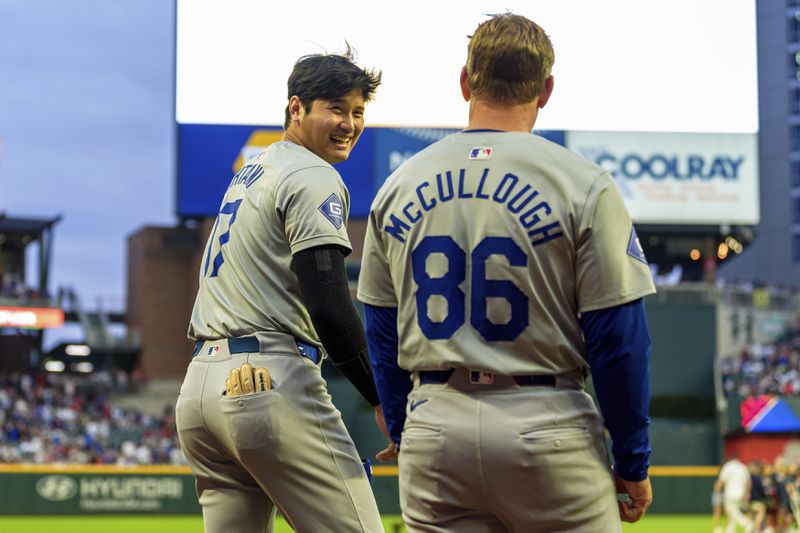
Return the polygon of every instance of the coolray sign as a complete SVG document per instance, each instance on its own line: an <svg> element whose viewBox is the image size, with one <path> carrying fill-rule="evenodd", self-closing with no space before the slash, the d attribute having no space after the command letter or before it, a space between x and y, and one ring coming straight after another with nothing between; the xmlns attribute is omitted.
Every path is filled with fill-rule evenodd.
<svg viewBox="0 0 800 533"><path fill-rule="evenodd" d="M759 186L757 140L756 134L587 132L566 132L565 145L571 150L593 161L607 170L613 175L635 222L666 224L740 224L753 225L759 222Z"/></svg>

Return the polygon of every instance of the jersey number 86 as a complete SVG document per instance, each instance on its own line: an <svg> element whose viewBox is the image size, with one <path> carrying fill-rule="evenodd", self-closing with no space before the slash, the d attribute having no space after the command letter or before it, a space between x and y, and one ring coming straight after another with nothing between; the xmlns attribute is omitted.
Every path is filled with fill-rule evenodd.
<svg viewBox="0 0 800 533"><path fill-rule="evenodd" d="M450 236L426 236L412 252L413 277L418 287L416 298L418 324L424 335L430 340L450 338L466 321L466 295L459 285L466 280L466 253ZM485 237L472 251L470 258L472 268L469 288L470 300L470 324L487 341L513 341L529 324L528 298L511 280L486 279L486 262L491 255L503 255L511 266L527 266L528 257L510 237ZM511 311L510 321L503 324L494 324L488 317L487 298L503 298L509 303ZM448 271L441 277L432 278L427 272L426 263L429 256L435 253L443 254L448 259ZM447 316L442 322L434 322L428 315L428 300L435 295L439 295L447 301Z"/></svg>

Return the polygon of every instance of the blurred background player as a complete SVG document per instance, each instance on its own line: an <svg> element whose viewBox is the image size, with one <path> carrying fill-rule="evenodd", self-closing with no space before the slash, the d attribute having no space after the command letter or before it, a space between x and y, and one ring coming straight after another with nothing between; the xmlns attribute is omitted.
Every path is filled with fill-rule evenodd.
<svg viewBox="0 0 800 533"><path fill-rule="evenodd" d="M796 466L792 463L789 463L779 456L774 459L772 478L775 489L776 496L775 501L776 504L775 513L776 528L780 531L786 531L790 529L792 525L794 516L792 508L792 504L789 487L795 483Z"/></svg>
<svg viewBox="0 0 800 533"><path fill-rule="evenodd" d="M748 464L750 474L751 484L749 509L750 515L753 525L753 531L760 532L767 522L767 511L771 509L774 496L772 481L770 478L770 471L764 467L764 462L760 461L753 461ZM719 492L715 492L719 500L719 506L722 507L722 496ZM719 527L720 519L715 515L715 528Z"/></svg>
<svg viewBox="0 0 800 533"><path fill-rule="evenodd" d="M748 532L752 530L752 521L742 512L747 506L749 501L751 488L751 476L748 467L739 460L737 456L733 455L722 466L714 488L715 492L722 494L723 508L727 523L725 533L735 533L738 525ZM717 531L721 530L721 526L717 526Z"/></svg>
<svg viewBox="0 0 800 533"><path fill-rule="evenodd" d="M468 129L443 139L409 159L388 178L371 205L357 297L366 304L367 335L379 393L393 440L402 445L399 456L401 508L410 531L621 531L620 519L633 522L641 518L653 499L648 475L649 337L642 298L656 290L626 207L610 175L600 167L532 133L539 109L545 106L553 89L553 48L543 29L523 16L503 13L482 23L469 40L467 64L461 72L461 90L470 107ZM624 496L618 504L603 435L603 422L590 396L583 391L584 377L590 366L601 409L613 442L617 489Z"/></svg>
<svg viewBox="0 0 800 533"><path fill-rule="evenodd" d="M233 177L206 247L188 336L197 343L176 407L177 425L182 447L196 479L206 532L272 531L276 506L296 531L376 532L383 530L376 503L358 453L330 397L319 369L324 348L332 362L375 408L378 424L384 423L370 369L362 324L352 303L345 274L344 258L351 250L346 228L350 195L332 163L346 160L363 130L365 106L380 83L380 74L355 66L350 48L345 55L314 55L300 58L289 77L284 138L250 161ZM226 378L245 384L252 374L244 363L269 371L272 389L243 396L224 395Z"/></svg>

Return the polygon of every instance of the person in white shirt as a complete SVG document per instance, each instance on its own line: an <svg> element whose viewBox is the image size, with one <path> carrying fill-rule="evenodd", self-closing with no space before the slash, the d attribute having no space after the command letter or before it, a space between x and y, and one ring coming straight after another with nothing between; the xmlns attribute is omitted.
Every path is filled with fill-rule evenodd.
<svg viewBox="0 0 800 533"><path fill-rule="evenodd" d="M741 510L749 501L751 486L751 477L748 467L734 455L722 466L719 476L715 484L714 489L716 494L722 494L723 508L727 522L726 533L735 533L738 526L742 526L746 532L752 531L752 522ZM715 533L721 532L721 526L715 527Z"/></svg>

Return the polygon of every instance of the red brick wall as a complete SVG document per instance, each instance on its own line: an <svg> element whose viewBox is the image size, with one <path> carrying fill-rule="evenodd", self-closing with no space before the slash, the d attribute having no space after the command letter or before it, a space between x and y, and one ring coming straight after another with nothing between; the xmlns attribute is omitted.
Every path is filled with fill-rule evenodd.
<svg viewBox="0 0 800 533"><path fill-rule="evenodd" d="M205 222L195 229L179 228L145 227L128 238L127 326L141 336L141 352L138 367L146 379L173 378L182 377L191 356L192 345L186 336L189 320L197 289L199 268L205 239L213 224Z"/></svg>

